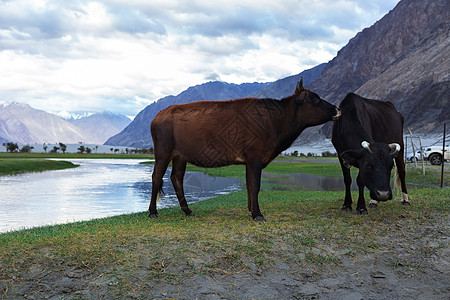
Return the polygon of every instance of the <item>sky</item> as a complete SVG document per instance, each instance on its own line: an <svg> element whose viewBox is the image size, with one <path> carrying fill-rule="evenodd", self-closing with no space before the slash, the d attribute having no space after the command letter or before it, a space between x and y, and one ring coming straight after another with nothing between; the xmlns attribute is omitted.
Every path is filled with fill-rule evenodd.
<svg viewBox="0 0 450 300"><path fill-rule="evenodd" d="M246 82L271 82L300 72L332 59L343 46L361 30L372 25L395 7L399 0L257 0L201 0L117 0L101 1L79 0L0 0L0 101L27 103L34 108L56 113L63 112L95 112L108 111L133 117L148 105L165 96L178 94L191 86L215 80L238 84Z"/></svg>

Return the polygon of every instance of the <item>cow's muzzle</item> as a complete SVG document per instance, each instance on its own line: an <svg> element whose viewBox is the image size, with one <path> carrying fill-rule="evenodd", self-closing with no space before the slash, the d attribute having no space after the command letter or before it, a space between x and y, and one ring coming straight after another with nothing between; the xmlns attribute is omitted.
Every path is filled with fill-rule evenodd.
<svg viewBox="0 0 450 300"><path fill-rule="evenodd" d="M386 201L392 199L392 195L390 191L384 191L376 190L375 192L375 196L376 196L374 200L381 201Z"/></svg>
<svg viewBox="0 0 450 300"><path fill-rule="evenodd" d="M333 116L332 119L334 121L338 119L339 119L339 118L341 115L341 111L338 107L334 108L336 109L336 115Z"/></svg>

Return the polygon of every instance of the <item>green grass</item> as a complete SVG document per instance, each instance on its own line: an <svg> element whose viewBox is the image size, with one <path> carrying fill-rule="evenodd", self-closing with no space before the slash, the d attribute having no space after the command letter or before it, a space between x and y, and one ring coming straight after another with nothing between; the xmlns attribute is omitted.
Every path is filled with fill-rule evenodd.
<svg viewBox="0 0 450 300"><path fill-rule="evenodd" d="M410 239L419 239L413 228L424 223L440 223L438 215L448 216L449 208L448 190L432 189L423 189L412 192L412 206L401 206L397 200L383 203L382 208L371 210L368 216L359 216L339 210L341 192L301 192L263 191L260 195L260 204L268 222L256 223L249 216L246 206L246 193L241 191L190 205L197 216L187 217L177 208L162 209L158 219L149 219L146 212L70 224L44 227L27 230L0 234L0 280L7 280L13 276L20 277L22 272L38 266L46 269L59 268L73 268L110 278L115 278L129 284L140 274L145 282L162 281L173 284L183 280L183 276L208 272L230 274L256 266L263 267L282 262L312 268L319 268L323 265L338 264L341 255L353 255L386 250L381 238L392 233L394 227L411 233ZM179 272L179 266L183 266L183 273Z"/></svg>
<svg viewBox="0 0 450 300"><path fill-rule="evenodd" d="M414 184L420 186L432 186L436 187L440 185L441 177L441 172L442 166L437 166L429 164L425 165L425 175L423 175L421 165L417 168L414 167L414 164L407 164L407 173L406 177L408 183ZM447 166L444 175L444 186L449 187L450 185L450 175Z"/></svg>
<svg viewBox="0 0 450 300"><path fill-rule="evenodd" d="M33 159L11 158L0 158L0 175L11 175L30 172L41 172L49 170L57 170L77 167L78 165L72 163L67 161L61 161L41 159Z"/></svg>
<svg viewBox="0 0 450 300"><path fill-rule="evenodd" d="M339 163L333 163L336 159L332 159L320 160L326 163L304 162L300 162L296 161L286 162L286 158L281 157L268 165L263 171L275 174L283 174L287 175L293 173L300 173L318 175L336 177L342 177L342 172ZM237 177L245 180L245 165L235 165L218 168L202 168L191 165L188 165L188 170L202 172L211 176L228 177ZM357 175L357 169L352 168L353 175ZM330 164L325 162L330 161Z"/></svg>
<svg viewBox="0 0 450 300"><path fill-rule="evenodd" d="M67 161L48 160L48 158L59 159L153 159L153 155L119 154L100 154L90 153L92 154L68 153L64 154L60 153L0 153L0 175L12 175L30 172L39 172L77 167L77 165Z"/></svg>
<svg viewBox="0 0 450 300"><path fill-rule="evenodd" d="M201 172L211 176L222 177L234 177L238 178L242 180L245 180L245 165L232 165L224 167L216 168L203 168L188 164L187 169L188 171L192 171Z"/></svg>
<svg viewBox="0 0 450 300"><path fill-rule="evenodd" d="M18 285L31 283L28 275L40 270L63 277L74 272L92 283L99 281L108 283L107 297L125 297L132 292L147 298L152 286L161 283L175 285L182 284L184 279L194 275L209 274L213 276L227 276L244 272L254 274L253 270L270 268L279 264L286 264L295 269L321 270L339 265L342 258L362 254L373 254L382 255L392 247L391 243L386 243L387 236L405 247L415 247L415 252L423 250L416 245L428 245L431 240L443 243L438 238L425 233L421 226L443 228L448 228L448 223L450 200L448 196L449 189L423 188L410 191L411 206L401 206L398 198L381 204L377 209L369 209L369 215L361 216L341 211L343 192L293 191L260 191L260 208L268 222L260 223L253 221L247 209L246 190L239 191L190 205L196 216L186 217L179 207L160 209L158 219L149 219L146 212L53 226L47 226L0 234L0 295L6 295ZM271 164L266 171L288 176L292 172L304 172L326 174L338 173L339 164L318 164L281 162ZM244 176L243 166L231 166L226 168L208 170L219 176ZM447 245L443 244L435 250L425 247L423 251L437 251ZM420 176L417 181L427 184ZM190 170L200 170L189 165ZM357 193L353 193L353 198L357 199ZM422 255L436 255L428 252Z"/></svg>
<svg viewBox="0 0 450 300"><path fill-rule="evenodd" d="M337 158L320 158L310 159L306 162L300 162L288 157L279 157L267 166L263 171L269 173L279 176L289 176L289 174L298 173L342 178L342 171L339 163L337 163ZM434 166L429 164L425 165L426 171L424 176L421 168L415 168L413 164L406 163L406 182L415 186L436 187L440 185L441 171L441 166ZM187 170L201 172L211 176L224 177L235 177L245 181L245 165L234 165L217 168L203 168L188 164ZM447 168L444 177L444 186L450 186L450 175ZM355 182L358 173L358 169L352 166L351 171L352 178ZM394 175L395 170L392 170L392 178ZM153 162L144 162L147 164L153 164Z"/></svg>
<svg viewBox="0 0 450 300"><path fill-rule="evenodd" d="M325 163L303 162L283 162L281 163L275 162L268 165L264 170L264 171L276 174L280 174L301 173L307 174L327 176L334 177L341 177L342 173L341 168L339 163ZM356 171L353 167L352 169Z"/></svg>

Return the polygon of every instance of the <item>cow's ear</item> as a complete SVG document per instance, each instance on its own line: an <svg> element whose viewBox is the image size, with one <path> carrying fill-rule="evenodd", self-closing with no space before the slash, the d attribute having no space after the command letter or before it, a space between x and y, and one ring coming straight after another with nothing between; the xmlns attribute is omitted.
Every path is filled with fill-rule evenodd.
<svg viewBox="0 0 450 300"><path fill-rule="evenodd" d="M344 163L344 165L348 165L352 166L359 167L359 160L362 156L364 151L364 149L359 149L357 150L348 150L344 152L340 155Z"/></svg>
<svg viewBox="0 0 450 300"><path fill-rule="evenodd" d="M306 89L303 86L303 78L302 76L299 82L298 82L295 90L295 94L299 94L304 90Z"/></svg>

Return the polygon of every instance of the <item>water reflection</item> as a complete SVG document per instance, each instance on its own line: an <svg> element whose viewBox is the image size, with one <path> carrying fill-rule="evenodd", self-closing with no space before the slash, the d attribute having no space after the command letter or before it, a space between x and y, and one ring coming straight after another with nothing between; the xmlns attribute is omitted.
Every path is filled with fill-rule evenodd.
<svg viewBox="0 0 450 300"><path fill-rule="evenodd" d="M288 176L279 176L271 174L263 173L264 178L266 183L270 183L269 188L264 189L281 190L290 190L299 191L303 190L308 191L344 191L345 187L342 176L338 178L334 177L329 177L317 175L304 174L300 173L291 174ZM355 180L352 181L351 189L356 191L358 188Z"/></svg>
<svg viewBox="0 0 450 300"><path fill-rule="evenodd" d="M140 165L141 160L91 159L80 160L70 159L73 163L81 165L77 168L39 173L32 173L14 176L0 176L0 204L2 208L0 212L0 232L44 225L63 223L148 210L150 200L152 165ZM214 178L201 173L187 172L185 187L186 197L189 203L203 200L220 194L227 193L240 188L240 180L233 178ZM169 177L169 170L164 177L164 189L167 193L158 204L159 208L178 205Z"/></svg>

